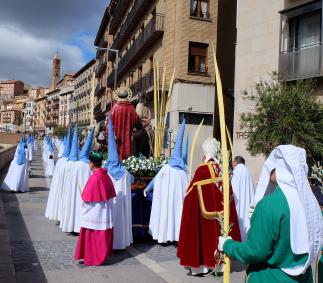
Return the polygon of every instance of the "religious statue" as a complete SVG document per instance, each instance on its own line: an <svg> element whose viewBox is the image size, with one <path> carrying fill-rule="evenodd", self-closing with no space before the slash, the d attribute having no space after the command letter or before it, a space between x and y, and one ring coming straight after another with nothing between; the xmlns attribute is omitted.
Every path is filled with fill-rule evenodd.
<svg viewBox="0 0 323 283"><path fill-rule="evenodd" d="M111 113L114 131L117 145L118 153L120 160L126 159L131 153L131 143L133 130L136 129L140 130L142 127L140 119L134 107L130 101L132 97L132 92L129 88L125 87L121 87L114 91L114 99L116 102L113 107Z"/></svg>
<svg viewBox="0 0 323 283"><path fill-rule="evenodd" d="M146 97L143 95L139 95L139 101L137 105L136 106L136 111L139 117L143 127L142 129L135 132L136 155L140 155L141 154L148 158L153 152L152 143L153 143L152 139L151 114L149 107L147 105Z"/></svg>

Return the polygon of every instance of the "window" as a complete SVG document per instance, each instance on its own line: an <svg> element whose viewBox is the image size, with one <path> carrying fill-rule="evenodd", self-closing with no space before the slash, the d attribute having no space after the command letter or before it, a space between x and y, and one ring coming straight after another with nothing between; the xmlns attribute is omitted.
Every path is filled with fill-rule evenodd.
<svg viewBox="0 0 323 283"><path fill-rule="evenodd" d="M199 125L201 122L203 118L204 120L203 125L207 125L209 126L213 125L213 114L197 113L179 112L179 124L181 124L184 118L186 122L186 124L197 125Z"/></svg>
<svg viewBox="0 0 323 283"><path fill-rule="evenodd" d="M129 86L132 86L133 84L133 73L130 73L129 80Z"/></svg>
<svg viewBox="0 0 323 283"><path fill-rule="evenodd" d="M321 51L321 29L322 25L321 18L321 6L317 6L318 1L314 1L307 5L302 5L293 9L281 11L282 16L281 29L281 42L280 51L279 74L281 79L286 80L291 80L309 78L322 75L321 67L322 68L320 57Z"/></svg>
<svg viewBox="0 0 323 283"><path fill-rule="evenodd" d="M138 69L138 80L142 78L142 70L143 72L142 66L139 66Z"/></svg>
<svg viewBox="0 0 323 283"><path fill-rule="evenodd" d="M289 50L294 50L296 49L310 47L319 45L321 42L321 24L320 13L315 13L313 14L305 15L300 17L296 17L289 20Z"/></svg>
<svg viewBox="0 0 323 283"><path fill-rule="evenodd" d="M208 19L210 18L209 9L209 0L191 0L191 11L190 15L193 17L203 18L204 19Z"/></svg>
<svg viewBox="0 0 323 283"><path fill-rule="evenodd" d="M207 44L190 42L189 45L188 67L188 73L201 74L207 74L207 54L208 46Z"/></svg>

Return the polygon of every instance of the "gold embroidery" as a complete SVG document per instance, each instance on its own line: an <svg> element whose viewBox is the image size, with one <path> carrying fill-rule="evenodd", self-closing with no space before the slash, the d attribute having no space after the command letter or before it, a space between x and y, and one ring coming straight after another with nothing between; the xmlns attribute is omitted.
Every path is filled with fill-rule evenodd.
<svg viewBox="0 0 323 283"><path fill-rule="evenodd" d="M222 182L222 178L218 177L215 176L215 171L213 167L214 163L216 162L209 162L207 164L211 177L211 178L193 183L191 187L187 190L186 196L188 196L190 192L194 189L195 185L197 187L199 202L200 207L202 215L205 219L213 220L220 216L225 212L221 211L207 211L205 207L204 199L203 197L202 186L210 184L215 184L221 182ZM204 166L206 165L202 163L199 167L203 165ZM220 191L222 192L221 188Z"/></svg>

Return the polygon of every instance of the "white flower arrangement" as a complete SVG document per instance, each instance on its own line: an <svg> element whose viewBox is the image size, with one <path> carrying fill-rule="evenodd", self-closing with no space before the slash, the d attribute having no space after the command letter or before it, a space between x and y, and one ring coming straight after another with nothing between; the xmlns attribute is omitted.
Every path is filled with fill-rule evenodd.
<svg viewBox="0 0 323 283"><path fill-rule="evenodd" d="M123 164L128 171L134 176L138 176L143 177L145 176L150 177L154 177L159 171L163 165L167 164L168 160L166 157L162 156L159 158L152 158L154 157L147 158L143 156L138 157L132 156L131 156L124 160L123 159Z"/></svg>
<svg viewBox="0 0 323 283"><path fill-rule="evenodd" d="M312 170L311 177L316 180L319 184L318 185L322 192L323 194L323 169L322 165L320 161L319 161L315 163L314 164L311 168Z"/></svg>

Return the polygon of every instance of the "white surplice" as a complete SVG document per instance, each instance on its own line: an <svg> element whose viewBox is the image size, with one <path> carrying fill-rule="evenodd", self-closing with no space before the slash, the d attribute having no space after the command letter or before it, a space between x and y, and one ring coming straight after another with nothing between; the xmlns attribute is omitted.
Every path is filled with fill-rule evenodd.
<svg viewBox="0 0 323 283"><path fill-rule="evenodd" d="M153 199L149 227L149 231L155 240L156 240L160 243L164 243L170 241L178 241L182 214L183 204L189 182L188 175L184 170L177 170L166 164L162 168L156 176L154 183Z"/></svg>
<svg viewBox="0 0 323 283"><path fill-rule="evenodd" d="M60 226L63 232L74 232L79 233L81 226L82 201L81 194L88 180L92 173L90 169L89 164L83 161L76 161L68 168L69 172L68 175L70 179L68 187L65 191L65 195L63 199L64 202Z"/></svg>
<svg viewBox="0 0 323 283"><path fill-rule="evenodd" d="M69 160L66 158L62 157L57 160L55 168L53 177L51 183L48 199L45 214L45 216L51 220L57 220L56 211L56 206L58 197L59 177L59 171L60 173L62 166Z"/></svg>
<svg viewBox="0 0 323 283"><path fill-rule="evenodd" d="M94 230L101 230L106 231L104 230L110 229L114 227L113 218L113 199L109 199L109 200L101 202L82 202L82 214L81 227Z"/></svg>
<svg viewBox="0 0 323 283"><path fill-rule="evenodd" d="M127 171L122 178L116 181L111 175L109 175L113 183L116 192L116 196L113 200L114 228L113 232L114 234L113 249L125 249L133 243L132 226L132 215L131 192L131 179L130 175Z"/></svg>
<svg viewBox="0 0 323 283"><path fill-rule="evenodd" d="M250 172L244 164L238 164L233 171L233 174L231 182L235 203L239 224L241 237L243 242L247 240L247 234L250 227L250 222L248 216L248 210L250 206L254 203L254 190L253 181Z"/></svg>

